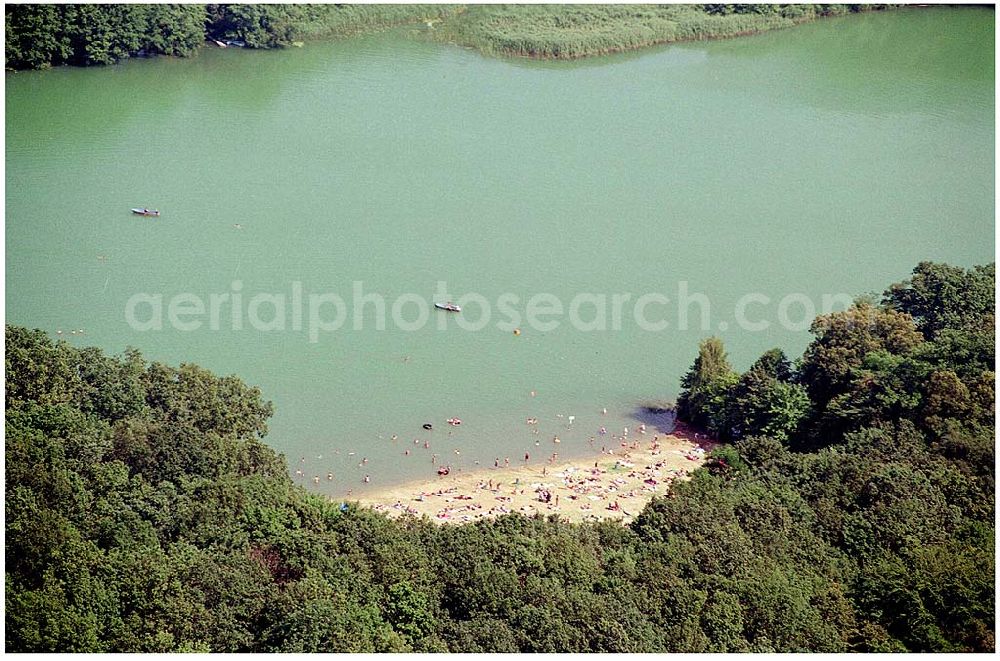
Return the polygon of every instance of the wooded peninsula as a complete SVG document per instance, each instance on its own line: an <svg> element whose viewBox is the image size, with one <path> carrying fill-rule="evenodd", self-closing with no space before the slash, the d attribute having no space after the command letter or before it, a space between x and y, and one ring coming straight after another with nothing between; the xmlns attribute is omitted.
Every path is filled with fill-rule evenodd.
<svg viewBox="0 0 1000 661"><path fill-rule="evenodd" d="M563 523L556 517L511 514L464 525L442 525L408 516L395 519L354 503L332 502L293 484L286 462L263 442L272 408L258 389L187 363L176 367L147 362L137 350L115 356L53 340L42 331L6 326L6 650L10 652L349 652L424 651L785 652L994 651L995 265L962 268L927 261L878 298L861 298L849 309L815 318L809 348L794 362L775 348L741 374L730 365L720 339L706 339L683 382L678 415L724 442L688 479L652 501L630 522Z"/></svg>

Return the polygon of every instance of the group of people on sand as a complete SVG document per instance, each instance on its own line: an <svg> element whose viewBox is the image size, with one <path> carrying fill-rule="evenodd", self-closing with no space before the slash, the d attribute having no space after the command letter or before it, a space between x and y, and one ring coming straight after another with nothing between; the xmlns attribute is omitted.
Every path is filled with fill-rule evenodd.
<svg viewBox="0 0 1000 661"><path fill-rule="evenodd" d="M676 459L668 465L671 458L663 456L658 435L649 442L627 441L624 434L615 437L621 440L620 449L605 449L607 454L614 457L614 462L601 466L599 460L591 469L576 465L553 467L543 464L541 472L545 478L531 485L523 483L523 473L512 480L485 476L465 494L456 485L447 489L423 490L414 500L426 504L422 509L399 504L394 506L376 505L381 510L413 513L413 508L430 515L439 521L471 521L517 511L529 516L539 512L547 512L565 517L599 518L601 509L606 512L605 516L633 516L650 496L664 491L672 481L688 474L688 468L679 468ZM671 453L688 458L703 458L704 451L672 449ZM440 501L440 505L425 506L428 502ZM497 456L493 468L498 468L501 460ZM636 507L629 507L629 502L636 502Z"/></svg>
<svg viewBox="0 0 1000 661"><path fill-rule="evenodd" d="M604 500L612 496L627 498L637 495L634 490L627 493L620 493L621 481L613 479L601 487L596 484L601 479L593 477L606 472L599 469L599 462L595 461L590 476L583 475L582 471L567 475L558 474L564 479L561 488L569 491L568 497L572 500L581 500L578 507L582 511L588 511L591 505L584 500ZM611 440L618 442L618 448L612 450L606 445L601 448L602 453L624 457L626 461L619 460L611 469L616 470L629 470L629 477L635 477L633 467L627 460L628 452L642 449L639 440L629 438L629 427L624 427L619 434L611 434ZM657 486L663 480L658 474L662 462L644 468L648 475L643 474L643 483L646 489ZM546 489L539 492L537 500L551 509L559 507L559 496ZM434 452L431 456L431 463L439 477L445 477L454 472L450 464L439 464L439 455ZM464 513L478 517L501 512L505 508L502 504L487 511L465 508ZM695 447L685 456L691 460L704 459L704 450ZM431 441L414 438L413 445L427 450L431 450ZM555 465L559 458L558 452L552 452L547 458L548 467ZM539 418L531 416L526 419L527 425L535 427L539 424ZM654 436L651 449L653 454L658 453L658 437ZM641 435L646 434L646 425L641 422L635 430ZM361 479L362 484L370 484L373 478L367 472ZM454 428L462 423L457 417L446 420ZM525 451L523 458L524 466L529 464L532 455ZM504 457L502 466L507 470L512 463L509 457ZM598 435L607 437L608 431L604 425L598 429ZM499 456L494 459L493 469L501 468L501 460ZM446 515L457 513L454 508L442 508ZM572 427L575 416L567 416L568 428ZM430 423L423 423L423 429L429 431L435 427ZM364 457L358 465L359 469L369 463L368 459ZM557 434L551 439L555 445L562 441ZM333 472L327 472L327 481L334 481ZM405 448L402 455L411 456L411 448ZM546 476L548 468L543 463L541 475ZM317 474L311 480L318 485L321 478ZM296 476L304 477L304 472L300 469L295 471ZM597 437L591 435L589 443L593 446ZM617 511L621 508L616 499L613 511ZM512 494L517 495L519 490L516 482ZM453 451L456 456L460 456L460 450L456 447ZM389 440L396 441L399 437L394 433ZM601 413L607 415L607 408L603 408ZM403 512L413 508L401 507ZM535 428L532 433L538 434L539 430ZM479 460L474 464L479 467ZM560 414L557 418L565 418Z"/></svg>

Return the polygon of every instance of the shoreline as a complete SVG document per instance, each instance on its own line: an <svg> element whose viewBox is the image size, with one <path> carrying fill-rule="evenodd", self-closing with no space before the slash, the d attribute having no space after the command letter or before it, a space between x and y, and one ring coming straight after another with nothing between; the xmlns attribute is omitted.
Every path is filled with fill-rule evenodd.
<svg viewBox="0 0 1000 661"><path fill-rule="evenodd" d="M615 446L604 452L599 451L573 459L554 458L512 461L510 465L459 472L384 488L365 496L345 499L396 518L404 516L427 517L440 524L468 523L516 512L529 516L554 514L568 522L595 521L603 519L619 519L624 523L631 521L653 497L667 494L673 481L688 478L692 471L704 464L708 454L717 444L703 435L679 426L668 434L637 431L629 437L619 438Z"/></svg>
<svg viewBox="0 0 1000 661"><path fill-rule="evenodd" d="M755 28L737 32L664 39L659 39L639 44L607 47L578 53L554 54L535 51L525 51L505 49L492 49L469 43L455 40L437 42L475 51L486 57L502 59L506 58L538 61L567 62L631 53L638 53L645 50L677 44L687 44L699 42L718 41L757 36L771 32L788 29L819 20L819 18L808 18L794 21L791 25L771 27Z"/></svg>
<svg viewBox="0 0 1000 661"><path fill-rule="evenodd" d="M443 21L441 33L435 37L435 41L473 50L486 57L520 59L540 61L576 61L591 58L638 52L649 49L677 44L736 39L761 35L770 32L792 28L826 19L848 16L862 12L845 11L838 13L816 13L791 16L780 15L760 16L745 14L740 15L749 25L737 26L728 30L722 25L719 30L705 29L701 23L693 26L682 17L674 20L681 30L680 34L661 35L630 43L626 40L617 44L607 44L604 34L588 35L594 42L576 45L556 43L561 35L557 30L551 35L538 36L529 33L501 36L487 31L485 35L476 34L480 25L465 26L461 24L463 11L452 16L452 22ZM865 12L882 12L894 7L873 5ZM624 34L612 32L613 37L619 38ZM707 15L698 17L696 23L705 19ZM599 8L604 5L592 5Z"/></svg>
<svg viewBox="0 0 1000 661"><path fill-rule="evenodd" d="M261 44L241 46L248 50L282 49L306 43L345 39L423 24L434 30L434 24L441 23L440 33L431 34L431 41L471 49L486 57L562 61L569 61L638 51L672 44L730 39L752 36L858 12L819 13L754 15L740 14L741 25L728 26L707 12L700 15L670 17L678 31L630 41L631 32L649 29L640 20L587 35L581 44L561 43L567 36L564 30L554 29L551 34L518 33L508 34L480 23L463 24L468 19L470 6L458 3L437 5L382 5L382 14L359 12L344 16L295 17L292 22L296 31L289 39L265 32L256 36L265 39ZM235 36L215 26L204 30L195 43L170 47L166 52L132 52L99 62L80 61L83 55L78 53L63 61L49 61L33 66L4 66L9 72L49 69L59 66L87 67L112 65L133 58L158 57L194 57L202 49L216 47L220 41L233 40ZM867 11L883 11L896 7L885 5L872 5ZM563 11L572 20L575 6L565 4ZM523 19L515 16L515 27L519 19L530 25L532 17ZM608 44L608 34L621 42ZM706 20L723 24L709 25ZM902 7L924 7L919 4ZM598 9L605 5L591 5ZM693 3L690 8L701 7Z"/></svg>

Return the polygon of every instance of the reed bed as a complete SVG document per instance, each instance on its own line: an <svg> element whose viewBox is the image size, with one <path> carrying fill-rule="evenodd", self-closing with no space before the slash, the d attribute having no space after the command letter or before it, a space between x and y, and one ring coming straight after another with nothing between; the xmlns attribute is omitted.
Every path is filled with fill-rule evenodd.
<svg viewBox="0 0 1000 661"><path fill-rule="evenodd" d="M859 11L862 7L850 5L543 5L472 5L454 15L437 30L435 38L475 48L489 55L523 56L541 58L574 58L612 53L672 42L731 37L787 27L819 16Z"/></svg>

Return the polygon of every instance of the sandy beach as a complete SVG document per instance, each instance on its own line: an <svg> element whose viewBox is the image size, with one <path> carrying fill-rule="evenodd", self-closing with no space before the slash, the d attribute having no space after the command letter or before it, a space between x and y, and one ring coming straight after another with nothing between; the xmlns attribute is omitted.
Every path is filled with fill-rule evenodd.
<svg viewBox="0 0 1000 661"><path fill-rule="evenodd" d="M440 475L435 478L396 486L359 498L357 502L393 516L411 514L419 517L425 515L440 523L464 523L517 511L528 516L558 514L561 519L574 522L610 518L630 521L654 495L665 495L673 481L687 478L690 472L701 465L714 444L704 437L680 428L669 434L655 434L636 430L632 436L616 437L613 444L605 443L605 451L569 460L550 457L523 459L496 467Z"/></svg>

